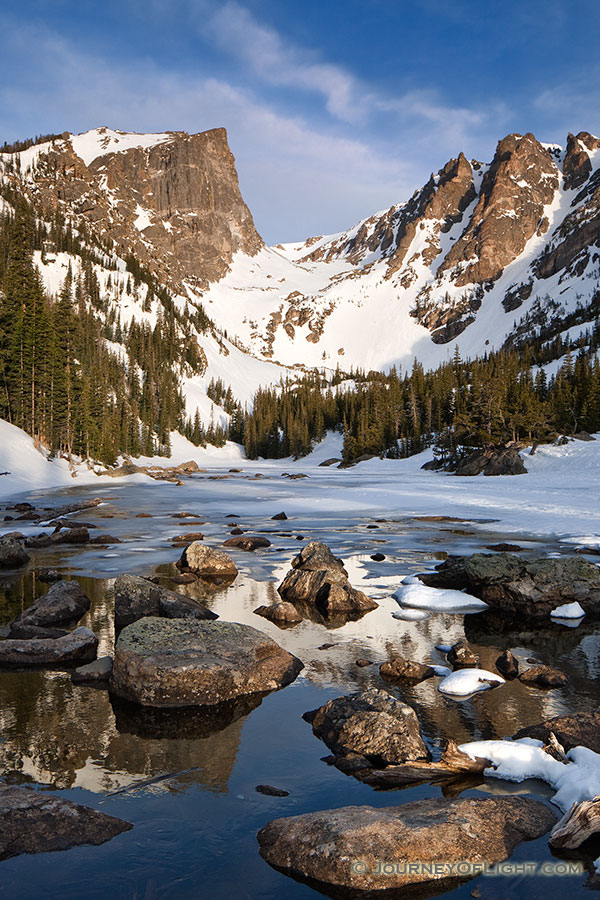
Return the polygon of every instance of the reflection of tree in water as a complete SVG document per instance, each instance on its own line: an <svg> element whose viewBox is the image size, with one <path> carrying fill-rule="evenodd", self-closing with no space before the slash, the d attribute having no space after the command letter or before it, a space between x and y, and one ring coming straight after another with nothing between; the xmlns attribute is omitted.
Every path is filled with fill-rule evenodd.
<svg viewBox="0 0 600 900"><path fill-rule="evenodd" d="M24 670L20 671L0 671L0 772L17 780L33 780L52 784L58 788L81 786L94 791L113 790L124 784L168 773L197 769L183 778L219 790L225 789L236 758L244 716L262 701L260 695L218 710L173 710L161 718L152 710L128 709L122 704L114 711L108 691L72 684L68 673L50 670ZM91 599L92 607L81 623L92 628L100 639L99 655L112 652L114 638L112 598L103 581L77 577L78 582ZM9 587L9 596L0 598L2 613L7 613L7 621L48 589L30 572Z"/></svg>

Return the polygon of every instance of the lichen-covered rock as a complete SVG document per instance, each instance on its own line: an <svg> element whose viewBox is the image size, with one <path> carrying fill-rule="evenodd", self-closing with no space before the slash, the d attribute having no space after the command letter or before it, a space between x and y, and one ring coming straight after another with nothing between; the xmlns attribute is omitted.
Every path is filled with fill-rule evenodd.
<svg viewBox="0 0 600 900"><path fill-rule="evenodd" d="M358 754L364 757L376 757L381 764L393 764L419 759L429 759L429 753L423 741L415 711L409 706L385 691L372 689L336 698L314 711L304 715L313 727L313 733L318 737L338 756Z"/></svg>
<svg viewBox="0 0 600 900"><path fill-rule="evenodd" d="M45 628L66 623L77 622L90 608L90 600L75 581L61 581L52 585L49 590L26 609L11 623L11 633L16 631L25 626L33 626Z"/></svg>
<svg viewBox="0 0 600 900"><path fill-rule="evenodd" d="M236 578L238 570L232 558L223 551L211 548L199 542L192 542L183 552L176 566L183 571L189 571L200 576L217 576L229 578Z"/></svg>
<svg viewBox="0 0 600 900"><path fill-rule="evenodd" d="M79 627L63 637L55 638L11 639L0 641L0 667L13 668L44 666L52 666L67 667L76 666L95 660L97 650L98 640L93 632L87 627Z"/></svg>
<svg viewBox="0 0 600 900"><path fill-rule="evenodd" d="M173 618L215 619L218 615L190 598L155 584L144 578L130 575L117 576L114 587L115 622L118 627L125 626L145 616L155 616Z"/></svg>
<svg viewBox="0 0 600 900"><path fill-rule="evenodd" d="M0 817L2 824L0 831L0 859L5 859L25 853L30 854L63 850L84 844L98 845L133 827L130 823L53 795L48 792L13 786L0 785Z"/></svg>
<svg viewBox="0 0 600 900"><path fill-rule="evenodd" d="M555 608L566 603L578 602L589 616L600 615L600 568L580 556L553 558L524 559L508 553L494 554L475 554L470 557L450 557L437 567L436 571L419 575L420 580L428 586L441 588L464 589L469 593L482 599L490 606L508 613L516 613L535 618L548 617Z"/></svg>
<svg viewBox="0 0 600 900"><path fill-rule="evenodd" d="M200 706L218 704L245 694L260 693L278 689L292 682L302 668L302 663L265 634L251 627L236 623L145 617L128 626L120 633L116 646L110 686L113 694L145 706L158 707Z"/></svg>

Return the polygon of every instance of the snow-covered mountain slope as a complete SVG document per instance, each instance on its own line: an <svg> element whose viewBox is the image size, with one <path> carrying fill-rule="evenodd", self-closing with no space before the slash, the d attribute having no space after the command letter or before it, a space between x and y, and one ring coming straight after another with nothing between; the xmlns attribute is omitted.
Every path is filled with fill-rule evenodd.
<svg viewBox="0 0 600 900"><path fill-rule="evenodd" d="M510 135L501 141L491 164L469 163L464 156L450 162L408 201L363 220L346 233L263 249L253 256L237 253L226 276L213 284L201 296L209 314L250 352L282 363L383 369L396 364L410 365L415 357L429 367L449 358L457 344L463 356L472 356L500 346L517 331L522 337L598 299L600 279L600 139L582 132L576 137L569 135L566 149L538 143L532 135ZM598 314L593 309L580 315L581 329Z"/></svg>
<svg viewBox="0 0 600 900"><path fill-rule="evenodd" d="M234 162L223 128L191 136L185 133L135 134L100 128L78 135L66 134L20 151L0 153L0 183L6 199L0 197L0 214L13 214L15 198L23 197L31 206L47 238L33 257L48 295L57 298L69 272L74 286L85 282L94 301L86 304L105 327L107 348L129 367L128 330L132 323L154 330L172 302L178 317L176 326L182 345L196 345L197 364L175 363L185 398L187 414L192 420L198 410L202 424L226 425L230 416L206 395L210 382L221 381L241 403L250 405L259 386L275 384L289 373L284 368L242 352L207 320L199 300L198 286L224 273L235 250L250 254L263 245L240 194ZM56 237L55 217L61 217L60 240ZM137 374L142 382L145 373L138 368Z"/></svg>
<svg viewBox="0 0 600 900"><path fill-rule="evenodd" d="M154 326L165 310L164 298L148 294L148 283L136 278L131 258L146 268L158 286L164 287L181 317L178 327L182 337L196 344L203 363L193 372L182 362L177 373L185 393L188 415L224 423L228 416L206 396L210 381L220 379L242 403L250 403L257 388L294 374L294 367L385 369L393 365L411 366L415 357L429 368L451 357L457 344L463 357L471 357L551 325L556 335L574 309L580 312L563 325L572 338L597 316L600 305L600 140L587 133L569 135L565 149L539 143L532 134L508 136L500 141L491 164L453 158L407 201L370 216L346 232L265 248L240 193L235 165L223 128L188 136L185 132L134 134L101 127L80 135L63 135L24 150L0 153L0 183L26 197L47 225L59 213L80 242L94 252L93 268L99 287L98 313L115 332L106 344L127 363L126 328L133 321ZM35 258L48 292L58 295L70 265L75 279L82 275L82 257L46 242Z"/></svg>

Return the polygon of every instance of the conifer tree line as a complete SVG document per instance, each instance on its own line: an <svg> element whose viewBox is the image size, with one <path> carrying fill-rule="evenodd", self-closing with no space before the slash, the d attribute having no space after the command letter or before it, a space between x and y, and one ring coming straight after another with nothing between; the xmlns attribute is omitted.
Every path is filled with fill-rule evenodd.
<svg viewBox="0 0 600 900"><path fill-rule="evenodd" d="M58 211L47 222L37 217L26 199L16 191L4 188L2 192L10 207L0 218L0 417L23 429L56 453L81 456L112 464L120 454L170 455L170 432L185 427L184 402L178 378L183 366L191 372L202 372L206 362L187 326L186 315L177 311L170 295L131 257L126 263L133 284L147 283L146 301L159 300L156 325L133 321L123 328L113 307L109 314L93 265L117 269L111 247L88 235L83 227L76 234ZM47 297L32 252L47 247L81 257L81 270L76 279L70 267L57 299ZM127 352L127 360L109 350L106 339L122 343Z"/></svg>
<svg viewBox="0 0 600 900"><path fill-rule="evenodd" d="M561 434L600 431L600 365L597 352L600 341L600 319L587 331L586 344L575 353L568 350L560 370L548 380L543 368L536 368L534 343L526 349L505 348L472 361L462 361L457 348L453 359L428 373L416 360L410 373L402 374L393 368L388 374L353 372L348 376L356 381L356 388L335 389L322 375L314 374L296 382L257 391L251 413L233 415L230 430L231 439L243 442L249 458L302 456L331 429L344 431L343 458L350 461L367 454L407 457L433 445L441 456L452 459L478 448L513 441L542 442Z"/></svg>

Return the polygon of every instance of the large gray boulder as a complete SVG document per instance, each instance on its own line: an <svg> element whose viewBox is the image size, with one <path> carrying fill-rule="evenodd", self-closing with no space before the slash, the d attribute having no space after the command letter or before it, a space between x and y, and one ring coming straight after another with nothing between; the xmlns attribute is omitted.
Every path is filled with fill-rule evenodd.
<svg viewBox="0 0 600 900"><path fill-rule="evenodd" d="M114 591L115 624L118 628L128 625L145 616L151 616L171 618L191 618L211 620L217 618L217 614L190 598L155 584L142 577L125 574L115 578Z"/></svg>
<svg viewBox="0 0 600 900"><path fill-rule="evenodd" d="M539 838L558 821L551 809L541 802L520 796L450 800L435 798L415 801L387 808L356 806L310 813L272 821L258 832L261 855L268 863L290 875L326 885L362 891L384 890L431 882L431 888L450 888L452 879L465 880L477 873L476 865L491 865L506 859L520 842Z"/></svg>
<svg viewBox="0 0 600 900"><path fill-rule="evenodd" d="M62 850L84 844L98 845L133 827L130 823L53 795L48 792L13 786L0 785L0 817L2 824L0 831L0 860L26 853L30 854Z"/></svg>
<svg viewBox="0 0 600 900"><path fill-rule="evenodd" d="M84 592L75 581L60 581L52 586L49 590L26 609L10 624L11 632L19 633L21 629L28 627L50 628L54 626L77 622L90 608L90 600Z"/></svg>
<svg viewBox="0 0 600 900"><path fill-rule="evenodd" d="M93 632L88 627L78 627L72 632L63 637L56 638L10 639L0 641L0 667L7 668L14 668L44 666L56 666L69 668L93 661L96 657L97 652L98 640Z"/></svg>
<svg viewBox="0 0 600 900"><path fill-rule="evenodd" d="M30 557L19 540L9 535L0 537L0 568L17 568L24 565L29 561Z"/></svg>
<svg viewBox="0 0 600 900"><path fill-rule="evenodd" d="M546 618L557 606L577 601L588 615L600 615L600 568L580 556L549 558L524 559L510 553L476 554L470 557L450 557L437 567L435 572L418 575L422 582L431 587L461 589L484 600L490 606L507 613L523 615L534 618Z"/></svg>
<svg viewBox="0 0 600 900"><path fill-rule="evenodd" d="M333 556L329 548L321 542L310 541L292 561L292 567L278 588L279 593L283 600L293 603L301 608L313 608L325 617L342 613L351 617L359 617L378 607L377 603L350 585L342 560Z"/></svg>
<svg viewBox="0 0 600 900"><path fill-rule="evenodd" d="M368 758L376 757L379 763L385 765L397 764L413 760L428 760L430 756L421 735L418 719L414 709L383 690L373 689L336 698L316 710L305 714L304 718L312 724L313 731L338 757L355 754Z"/></svg>
<svg viewBox="0 0 600 900"><path fill-rule="evenodd" d="M221 577L233 579L238 574L238 570L232 558L226 552L211 548L198 541L194 541L185 549L177 563L177 567L183 571L190 571L195 574L204 577Z"/></svg>
<svg viewBox="0 0 600 900"><path fill-rule="evenodd" d="M218 704L245 694L260 693L278 689L292 682L303 667L302 663L265 634L249 626L226 622L203 622L192 619L168 619L145 617L126 627L119 636L116 646L110 689L115 695L145 706L162 707L202 706Z"/></svg>

